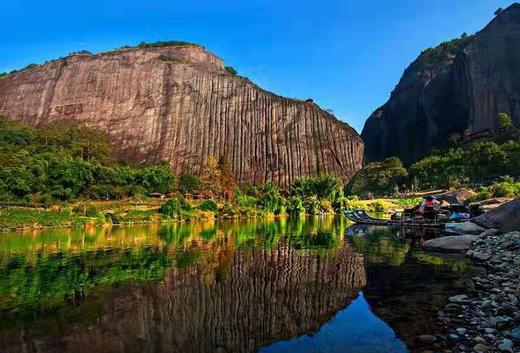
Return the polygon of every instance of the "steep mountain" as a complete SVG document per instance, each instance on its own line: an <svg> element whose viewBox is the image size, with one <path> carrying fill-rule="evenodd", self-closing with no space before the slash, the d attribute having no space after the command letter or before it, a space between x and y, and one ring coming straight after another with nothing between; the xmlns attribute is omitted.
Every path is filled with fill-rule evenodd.
<svg viewBox="0 0 520 353"><path fill-rule="evenodd" d="M87 52L82 52L0 77L0 115L35 126L58 121L81 123L91 127L103 129L109 133L118 158L140 163L170 162L175 173L198 172L210 155L218 158L224 154L228 157L238 181L256 183L270 181L285 186L297 178L326 172L340 176L344 180L349 180L361 166L363 157L363 142L355 130L321 109L310 100L304 101L284 98L261 89L245 78L235 75L232 70L226 69L222 60L199 45L171 42L129 48L93 55Z"/></svg>
<svg viewBox="0 0 520 353"><path fill-rule="evenodd" d="M426 155L433 147L442 147L451 139L468 134L498 127L498 114L502 112L510 114L516 125L520 124L520 4L515 3L499 14L481 31L472 36L465 36L442 44L438 47L426 50L406 69L399 83L391 94L389 101L375 111L366 121L362 134L365 145L365 156L367 161L378 160L392 156L399 156L407 165Z"/></svg>

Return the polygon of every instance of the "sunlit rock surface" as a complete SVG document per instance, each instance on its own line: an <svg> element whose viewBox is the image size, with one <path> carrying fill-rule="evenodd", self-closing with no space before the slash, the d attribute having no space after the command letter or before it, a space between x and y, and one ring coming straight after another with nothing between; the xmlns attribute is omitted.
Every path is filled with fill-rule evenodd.
<svg viewBox="0 0 520 353"><path fill-rule="evenodd" d="M140 163L170 162L176 173L197 172L210 156L218 158L225 154L229 159L238 182L258 183L271 181L284 186L301 177L315 175L325 172L336 175L347 181L361 168L363 156L363 142L355 130L320 108L310 100L304 101L284 98L263 90L244 77L235 76L226 71L222 60L202 47L193 44L165 47L125 49L96 55L73 55L33 68L27 69L0 79L0 115L36 126L57 121L68 121L81 123L107 131L119 158Z"/></svg>

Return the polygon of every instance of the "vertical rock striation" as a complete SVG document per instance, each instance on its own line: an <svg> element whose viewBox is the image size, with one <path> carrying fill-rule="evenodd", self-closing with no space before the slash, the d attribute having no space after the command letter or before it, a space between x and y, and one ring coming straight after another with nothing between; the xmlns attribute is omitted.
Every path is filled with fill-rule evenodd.
<svg viewBox="0 0 520 353"><path fill-rule="evenodd" d="M216 266L210 261L180 269L174 267L164 282L139 284L121 290L110 296L104 305L103 312L95 323L89 325L79 324L64 328L63 332L26 330L12 334L0 334L0 345L6 347L6 352L29 351L40 352L112 352L174 352L193 353L216 352L242 353L255 352L262 346L277 340L289 338L316 331L352 300L366 284L366 275L362 256L356 253L347 244L334 252L326 254L304 250L296 250L284 241L274 249L242 250L229 254L224 250ZM211 251L217 257L218 251Z"/></svg>
<svg viewBox="0 0 520 353"><path fill-rule="evenodd" d="M245 78L233 75L227 72L221 59L197 45L179 45L177 46L126 49L95 55L83 54L70 56L12 74L0 79L0 114L35 126L57 121L71 121L106 130L110 135L118 157L140 163L170 162L176 173L198 172L209 156L219 157L224 154L228 156L238 181L256 183L272 181L284 187L297 178L327 172L349 180L362 165L363 143L355 131L311 102L283 98L261 89Z"/></svg>
<svg viewBox="0 0 520 353"><path fill-rule="evenodd" d="M421 158L430 152L432 148L445 146L450 138L455 138L466 133L498 128L498 114L502 112L510 114L516 124L520 126L520 43L520 4L515 3L498 15L481 31L474 35L444 43L436 48L425 50L405 71L400 81L392 93L388 102L378 109L368 118L362 133L367 161L379 160L396 155L409 164Z"/></svg>

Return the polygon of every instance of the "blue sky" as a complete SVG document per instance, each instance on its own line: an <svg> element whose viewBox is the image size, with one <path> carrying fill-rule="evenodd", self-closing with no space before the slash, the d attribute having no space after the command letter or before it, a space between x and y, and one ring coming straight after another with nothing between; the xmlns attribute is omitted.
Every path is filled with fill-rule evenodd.
<svg viewBox="0 0 520 353"><path fill-rule="evenodd" d="M319 1L247 0L240 1L120 0L61 1L12 0L2 4L2 30L0 34L0 72L7 71L62 56L77 50L103 51L143 41L182 40L199 43L218 55L237 70L264 88L284 96L304 99L312 98L323 108L332 109L337 117L347 122L359 131L372 111L385 102L407 65L425 48L458 36L464 32L473 33L488 23L497 7L507 7L511 2L495 0L438 0L434 1L410 0L323 0Z"/></svg>

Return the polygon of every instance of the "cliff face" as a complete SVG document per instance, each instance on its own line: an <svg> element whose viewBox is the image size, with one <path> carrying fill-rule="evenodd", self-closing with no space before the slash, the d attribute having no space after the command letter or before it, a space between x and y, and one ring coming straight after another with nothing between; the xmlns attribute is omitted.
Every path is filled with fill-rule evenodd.
<svg viewBox="0 0 520 353"><path fill-rule="evenodd" d="M363 143L355 131L318 107L313 103L283 98L263 90L244 78L232 75L225 70L223 61L201 47L193 45L178 46L127 49L96 55L72 55L37 67L24 70L0 79L0 114L35 126L57 121L71 121L106 130L109 134L118 157L140 163L170 162L176 173L198 172L209 156L219 157L225 153L229 158L238 181L257 183L271 181L285 186L297 178L327 172L348 180L362 165Z"/></svg>
<svg viewBox="0 0 520 353"><path fill-rule="evenodd" d="M374 112L367 121L361 135L366 145L366 160L379 160L392 156L397 156L407 163L411 163L426 155L434 147L442 147L450 139L468 132L498 128L497 113L504 112L510 114L516 124L520 124L520 42L520 4L513 4L492 20L484 29L473 36L444 43L438 47L424 51L405 71L388 102Z"/></svg>

